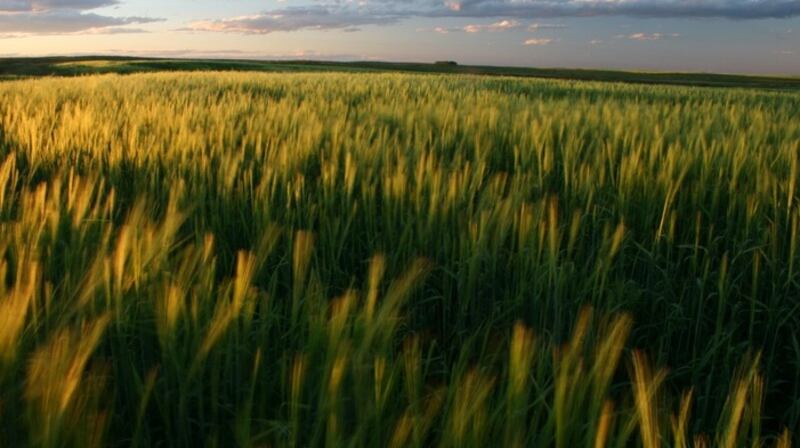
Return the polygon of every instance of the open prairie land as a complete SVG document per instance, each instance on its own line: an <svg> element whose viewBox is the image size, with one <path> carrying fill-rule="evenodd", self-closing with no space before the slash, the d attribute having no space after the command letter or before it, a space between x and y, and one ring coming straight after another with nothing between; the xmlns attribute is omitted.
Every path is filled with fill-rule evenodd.
<svg viewBox="0 0 800 448"><path fill-rule="evenodd" d="M462 65L446 63L434 63L363 61L344 62L305 60L195 59L144 58L130 57L84 56L75 57L0 58L0 80L19 78L49 76L76 76L113 73L122 74L160 72L230 71L235 72L340 72L394 73L398 72L504 76L587 81L619 82L637 84L756 88L790 91L800 91L800 76L769 76L705 73L681 73L587 69L516 67Z"/></svg>
<svg viewBox="0 0 800 448"><path fill-rule="evenodd" d="M558 447L791 446L800 411L800 92L710 88L443 74L191 72L28 79L0 82L0 445L5 446L554 446Z"/></svg>

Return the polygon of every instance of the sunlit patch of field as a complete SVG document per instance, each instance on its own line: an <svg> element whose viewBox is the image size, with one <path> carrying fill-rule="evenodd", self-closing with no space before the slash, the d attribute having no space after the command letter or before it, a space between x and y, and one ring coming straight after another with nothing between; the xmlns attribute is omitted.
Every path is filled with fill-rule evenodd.
<svg viewBox="0 0 800 448"><path fill-rule="evenodd" d="M72 68L75 67L80 68L84 67L89 68L103 68L116 67L138 62L136 61L128 61L106 60L88 60L84 61L75 61L59 62L52 65L58 67L68 67Z"/></svg>
<svg viewBox="0 0 800 448"><path fill-rule="evenodd" d="M0 84L0 424L0 446L235 445L248 446L678 446L791 446L791 430L800 423L800 282L798 160L800 156L800 93L433 75L310 73L198 73L14 80Z"/></svg>

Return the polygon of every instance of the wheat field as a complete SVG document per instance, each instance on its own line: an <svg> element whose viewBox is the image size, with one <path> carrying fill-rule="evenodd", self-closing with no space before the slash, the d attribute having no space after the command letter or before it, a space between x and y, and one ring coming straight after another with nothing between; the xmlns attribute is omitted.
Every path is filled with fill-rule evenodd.
<svg viewBox="0 0 800 448"><path fill-rule="evenodd" d="M1 446L351 446L534 447L789 446L800 421L800 173L800 94L762 90L694 88L449 75L305 73L277 74L201 72L50 78L0 82L0 425Z"/></svg>

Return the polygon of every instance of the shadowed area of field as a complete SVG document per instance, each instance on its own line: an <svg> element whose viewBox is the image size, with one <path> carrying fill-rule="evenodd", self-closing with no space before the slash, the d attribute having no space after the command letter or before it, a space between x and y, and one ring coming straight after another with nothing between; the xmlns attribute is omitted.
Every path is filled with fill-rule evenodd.
<svg viewBox="0 0 800 448"><path fill-rule="evenodd" d="M303 60L284 61L175 59L136 58L128 57L86 57L10 58L0 59L0 80L40 76L74 76L111 73L123 74L164 71L231 71L286 72L334 71L341 72L414 72L527 77L590 81L718 87L731 87L800 90L800 77L761 76L701 73L661 73L600 70L482 66L447 64L408 63L364 61L352 62L309 61Z"/></svg>

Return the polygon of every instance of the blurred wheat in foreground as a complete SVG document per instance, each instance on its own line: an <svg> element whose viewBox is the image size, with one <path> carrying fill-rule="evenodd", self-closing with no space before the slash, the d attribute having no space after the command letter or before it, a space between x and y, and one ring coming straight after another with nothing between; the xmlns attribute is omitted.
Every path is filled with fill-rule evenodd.
<svg viewBox="0 0 800 448"><path fill-rule="evenodd" d="M43 79L0 83L0 446L421 446L689 447L789 446L800 421L800 307L799 94L748 90L637 86L459 76L193 73Z"/></svg>

